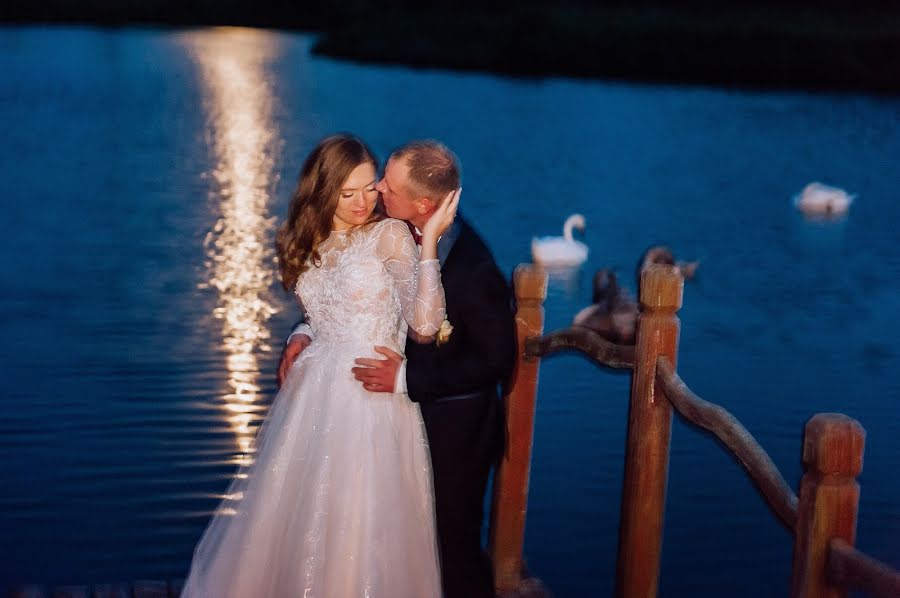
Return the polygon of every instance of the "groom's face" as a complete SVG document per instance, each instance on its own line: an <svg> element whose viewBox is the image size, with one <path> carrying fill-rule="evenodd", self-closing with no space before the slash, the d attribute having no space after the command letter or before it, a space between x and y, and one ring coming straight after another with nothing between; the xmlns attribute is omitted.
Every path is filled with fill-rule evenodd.
<svg viewBox="0 0 900 598"><path fill-rule="evenodd" d="M381 194L388 216L402 220L410 220L418 215L418 202L410 190L408 175L409 168L405 160L390 159L385 168L384 176L378 183L376 188Z"/></svg>

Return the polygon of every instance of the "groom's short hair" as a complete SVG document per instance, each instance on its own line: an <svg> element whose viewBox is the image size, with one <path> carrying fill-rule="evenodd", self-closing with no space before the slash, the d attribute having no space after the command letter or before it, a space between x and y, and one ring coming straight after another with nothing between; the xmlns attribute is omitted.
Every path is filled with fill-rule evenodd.
<svg viewBox="0 0 900 598"><path fill-rule="evenodd" d="M459 162L455 154L442 143L432 140L421 140L408 143L391 153L390 159L404 159L409 169L409 177L413 192L417 195L428 197L438 204L452 191L459 188L461 176Z"/></svg>

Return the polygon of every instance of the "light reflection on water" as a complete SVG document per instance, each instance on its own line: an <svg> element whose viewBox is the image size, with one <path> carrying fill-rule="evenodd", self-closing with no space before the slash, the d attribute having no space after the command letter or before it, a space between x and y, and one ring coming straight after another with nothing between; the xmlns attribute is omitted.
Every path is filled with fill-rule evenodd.
<svg viewBox="0 0 900 598"><path fill-rule="evenodd" d="M252 463L253 438L266 409L260 403L258 353L270 351L268 320L278 309L266 295L276 275L270 238L275 219L269 216L269 205L276 180L275 164L281 143L272 120L273 95L265 70L280 50L273 36L247 29L219 28L212 31L184 35L183 41L201 68L209 126L208 139L218 163L210 174L214 184L211 199L220 206L221 216L205 239L208 279L201 287L213 287L218 293L218 304L213 314L222 321L222 343L227 354L226 367L231 391L222 397L229 424L234 432L241 455L239 465Z"/></svg>

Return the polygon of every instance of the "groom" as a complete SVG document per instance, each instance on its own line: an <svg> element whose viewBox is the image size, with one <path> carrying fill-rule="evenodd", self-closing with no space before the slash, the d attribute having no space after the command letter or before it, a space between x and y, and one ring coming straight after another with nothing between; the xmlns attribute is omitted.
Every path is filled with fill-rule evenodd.
<svg viewBox="0 0 900 598"><path fill-rule="evenodd" d="M353 374L370 392L407 392L411 400L419 403L428 437L434 481L436 520L445 598L493 598L492 567L481 546L483 501L490 469L502 452L504 421L499 389L511 376L516 350L515 328L509 287L482 239L464 219L459 216L439 241L438 248L450 333L439 335L438 343L422 344L407 340L405 357L385 347L375 348L385 359L357 359ZM460 185L459 164L453 152L434 140L409 143L391 154L382 179L377 186L389 216L407 221L415 235L428 221L443 198ZM280 378L311 340L297 329L285 349L279 371Z"/></svg>

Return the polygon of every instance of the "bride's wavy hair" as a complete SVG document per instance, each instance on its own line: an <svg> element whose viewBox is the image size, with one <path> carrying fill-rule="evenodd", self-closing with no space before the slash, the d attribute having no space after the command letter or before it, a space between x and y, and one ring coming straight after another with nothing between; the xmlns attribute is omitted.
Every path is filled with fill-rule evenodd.
<svg viewBox="0 0 900 598"><path fill-rule="evenodd" d="M318 251L318 245L329 237L333 227L333 220L341 188L353 170L362 164L369 163L377 170L378 164L374 154L362 140L347 134L338 134L323 139L310 154L304 163L289 205L287 219L277 230L276 244L283 287L289 291L293 289L300 275L313 266L321 266L321 257ZM383 218L383 210L378 202L375 209L364 226Z"/></svg>

